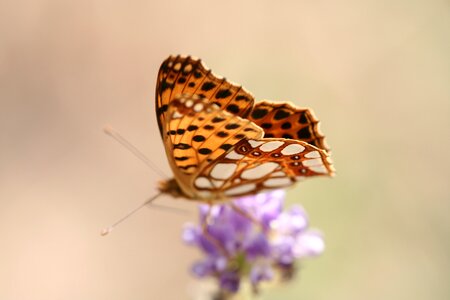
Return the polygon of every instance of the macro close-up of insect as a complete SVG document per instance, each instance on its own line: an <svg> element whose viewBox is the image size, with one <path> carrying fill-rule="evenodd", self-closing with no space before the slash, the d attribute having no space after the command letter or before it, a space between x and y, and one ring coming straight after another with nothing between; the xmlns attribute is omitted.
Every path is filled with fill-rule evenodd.
<svg viewBox="0 0 450 300"><path fill-rule="evenodd" d="M449 1L271 1L267 0L191 1L101 1L35 0L31 1L0 1L0 124L0 234L2 241L0 260L0 300L173 300L272 300L399 300L450 299L448 284L449 270L450 189L448 183L450 110Z"/></svg>
<svg viewBox="0 0 450 300"><path fill-rule="evenodd" d="M290 103L262 101L255 102L254 97L242 87L216 75L204 65L202 61L188 56L171 56L163 62L158 74L156 92L156 111L159 128L174 178L162 183L160 190L171 195L212 203L229 198L260 193L289 186L308 177L326 175L331 176L334 172L323 135L319 130L319 122L310 109L296 107Z"/></svg>

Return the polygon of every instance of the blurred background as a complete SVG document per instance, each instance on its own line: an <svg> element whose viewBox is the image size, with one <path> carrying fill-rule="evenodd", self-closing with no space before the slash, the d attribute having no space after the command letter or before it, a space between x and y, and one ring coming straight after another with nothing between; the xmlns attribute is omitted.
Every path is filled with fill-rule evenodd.
<svg viewBox="0 0 450 300"><path fill-rule="evenodd" d="M325 233L327 248L323 256L305 263L299 277L293 283L265 291L263 299L450 299L450 217L449 160L450 142L450 4L440 0L248 1L85 1L45 0L9 1L1 0L0 9L0 300L43 299L194 299L198 282L188 274L189 265L199 256L195 249L182 245L180 237L182 224L196 219L196 205L166 197L158 203L187 210L186 215L147 207L106 237L99 236L100 230L155 193L159 177L119 145L102 133L102 126L110 124L169 174L169 169L157 128L154 110L155 80L160 63L170 54L184 53L202 58L215 72L243 85L259 99L290 100L298 105L312 107L322 122L338 173L334 179L309 180L288 190L288 203L302 203L309 213L312 225Z"/></svg>

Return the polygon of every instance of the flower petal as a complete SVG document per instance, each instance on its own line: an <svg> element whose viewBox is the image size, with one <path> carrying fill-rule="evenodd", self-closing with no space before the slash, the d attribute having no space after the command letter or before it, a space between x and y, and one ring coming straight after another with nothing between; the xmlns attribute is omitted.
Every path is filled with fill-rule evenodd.
<svg viewBox="0 0 450 300"><path fill-rule="evenodd" d="M225 290L235 293L239 290L240 282L239 274L235 272L225 272L220 275L220 287Z"/></svg>
<svg viewBox="0 0 450 300"><path fill-rule="evenodd" d="M316 231L308 231L298 236L295 244L293 248L294 255L298 258L305 257L312 257L320 255L325 249L325 245L322 234Z"/></svg>
<svg viewBox="0 0 450 300"><path fill-rule="evenodd" d="M273 270L269 265L265 264L257 264L252 267L252 268L250 272L250 280L253 285L255 285L261 281L267 281L272 279L273 277Z"/></svg>

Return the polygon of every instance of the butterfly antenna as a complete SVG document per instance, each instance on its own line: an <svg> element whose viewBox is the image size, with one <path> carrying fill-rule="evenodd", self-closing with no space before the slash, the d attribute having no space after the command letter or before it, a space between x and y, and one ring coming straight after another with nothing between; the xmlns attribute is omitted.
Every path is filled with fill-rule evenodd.
<svg viewBox="0 0 450 300"><path fill-rule="evenodd" d="M104 236L108 234L113 231L114 228L127 219L142 208L147 205L151 203L159 197L163 193L159 193L157 194L141 204L137 207L132 210L124 216L111 225L105 228L101 231L101 235Z"/></svg>
<svg viewBox="0 0 450 300"><path fill-rule="evenodd" d="M146 165L160 176L164 178L168 178L168 176L160 169L140 151L121 135L116 131L112 128L108 126L107 126L103 128L104 132L122 145L139 159L145 163Z"/></svg>

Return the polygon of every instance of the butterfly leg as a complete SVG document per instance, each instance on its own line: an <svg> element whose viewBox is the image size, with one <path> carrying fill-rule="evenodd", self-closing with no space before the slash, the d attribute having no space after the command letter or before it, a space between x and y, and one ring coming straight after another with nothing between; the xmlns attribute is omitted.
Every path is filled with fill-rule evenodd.
<svg viewBox="0 0 450 300"><path fill-rule="evenodd" d="M255 225L260 226L262 226L258 220L253 216L249 213L243 210L232 201L231 200L229 204L231 208L239 214L252 221Z"/></svg>
<svg viewBox="0 0 450 300"><path fill-rule="evenodd" d="M250 213L249 213L242 209L238 206L232 201L229 202L230 206L234 211L250 220L251 221L256 224L259 225L258 219L257 221Z"/></svg>

